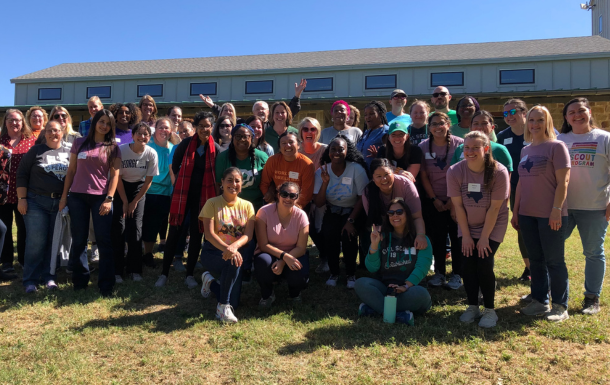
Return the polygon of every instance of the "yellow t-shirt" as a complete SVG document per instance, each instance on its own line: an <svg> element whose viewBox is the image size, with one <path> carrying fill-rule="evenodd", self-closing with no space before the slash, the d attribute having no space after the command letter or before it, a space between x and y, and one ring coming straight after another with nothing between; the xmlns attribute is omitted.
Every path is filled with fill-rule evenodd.
<svg viewBox="0 0 610 385"><path fill-rule="evenodd" d="M240 238L245 233L246 225L249 219L253 219L255 215L254 209L252 203L238 197L236 202L230 205L221 195L207 200L199 215L199 219L208 218L213 218L216 235L217 234L225 244L231 244Z"/></svg>

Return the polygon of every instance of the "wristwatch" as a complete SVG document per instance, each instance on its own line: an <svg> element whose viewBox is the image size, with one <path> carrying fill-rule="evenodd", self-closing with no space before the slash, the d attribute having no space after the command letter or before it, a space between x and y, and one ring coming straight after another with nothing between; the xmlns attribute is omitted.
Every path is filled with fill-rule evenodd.
<svg viewBox="0 0 610 385"><path fill-rule="evenodd" d="M106 200L110 200L112 203L114 199L114 197L109 195L107 197L106 195Z"/></svg>

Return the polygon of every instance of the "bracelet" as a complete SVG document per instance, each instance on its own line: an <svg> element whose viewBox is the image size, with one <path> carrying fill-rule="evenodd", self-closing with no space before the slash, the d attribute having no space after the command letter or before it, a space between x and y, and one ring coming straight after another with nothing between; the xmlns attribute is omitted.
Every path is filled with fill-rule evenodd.
<svg viewBox="0 0 610 385"><path fill-rule="evenodd" d="M284 254L285 256L286 252L282 252L279 258L281 260L283 260Z"/></svg>
<svg viewBox="0 0 610 385"><path fill-rule="evenodd" d="M28 197L22 197L18 198L18 200L28 199L26 198Z"/></svg>
<svg viewBox="0 0 610 385"><path fill-rule="evenodd" d="M562 211L562 208L557 207L553 206L553 209L558 209L556 210Z"/></svg>
<svg viewBox="0 0 610 385"><path fill-rule="evenodd" d="M373 254L377 252L378 250L379 249L373 250L369 247L369 254Z"/></svg>

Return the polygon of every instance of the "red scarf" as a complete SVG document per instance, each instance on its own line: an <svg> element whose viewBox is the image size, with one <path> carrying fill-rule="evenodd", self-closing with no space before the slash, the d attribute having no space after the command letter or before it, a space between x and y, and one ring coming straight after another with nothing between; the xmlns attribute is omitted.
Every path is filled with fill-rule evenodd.
<svg viewBox="0 0 610 385"><path fill-rule="evenodd" d="M169 223L174 226L178 226L182 225L185 215L187 201L191 178L195 162L198 139L195 135L191 140L183 157L180 170L175 183L171 202ZM215 160L216 154L214 142L211 135L208 140L208 148L205 153L206 159L204 176L199 204L199 210L200 212L207 200L216 196L215 179ZM199 230L203 234L203 223L199 220Z"/></svg>

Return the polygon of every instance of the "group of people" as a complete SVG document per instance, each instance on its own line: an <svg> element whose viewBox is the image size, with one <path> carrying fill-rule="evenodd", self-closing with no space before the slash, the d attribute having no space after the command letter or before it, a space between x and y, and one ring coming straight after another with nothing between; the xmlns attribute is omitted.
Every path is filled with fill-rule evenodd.
<svg viewBox="0 0 610 385"><path fill-rule="evenodd" d="M429 102L415 99L406 112L407 94L398 88L390 96L390 112L382 101L371 101L363 109L364 130L359 129L360 110L340 99L331 105L332 126L323 128L315 118L305 117L293 128L292 117L300 111L300 95L307 84L303 79L289 104L256 102L248 119L239 118L232 103L217 105L208 97L199 95L211 111L199 111L192 119L184 119L180 107L172 107L160 118L154 99L146 94L138 103L116 103L106 109L96 96L87 102L91 117L74 130L69 112L57 105L48 116L42 107L33 107L25 114L14 108L6 112L0 136L0 206L1 280L14 279L13 214L16 222L18 262L23 266L23 284L27 293L37 292L39 285L56 290L56 273L64 260L76 291L88 287L92 262L98 263L100 293L108 297L124 278L142 281L143 267L156 268L153 251L159 237L163 256L162 271L154 286L166 286L172 269L185 273L185 284L191 289L201 285L194 277L195 268L202 268L201 293L206 299L213 293L217 301L216 317L225 322L236 322L242 284L256 279L261 291L260 307L269 307L275 300L274 283L285 280L291 300L299 304L310 277L309 237L317 247L321 257L315 272L330 274L325 284L333 288L341 281L361 298L360 316L382 315L387 293L397 296L396 321L409 324L433 305L428 288L441 287L455 290L465 286L468 307L459 320L488 328L496 325L494 258L510 223L517 231L525 268L521 280L531 280L531 293L523 297L523 315L543 315L552 322L568 319L568 275L564 255L564 241L578 226L586 259L583 314L597 313L605 271L604 240L610 214L610 134L595 125L587 98L576 98L565 104L560 135L555 129L549 110L541 105L529 109L521 99L509 99L504 105L504 118L509 127L495 135L494 115L481 109L474 96L461 97L455 111L449 109L450 90L437 86ZM358 258L372 276L356 278ZM452 275L447 275L446 254L450 248ZM345 265L345 280L341 279L341 254ZM92 243L91 260L87 254L88 241ZM187 248L186 268L181 262Z"/></svg>

